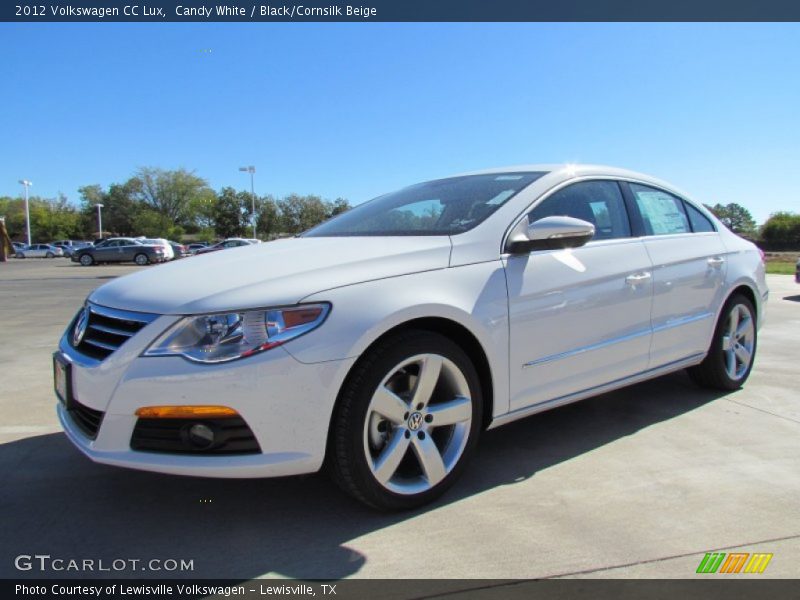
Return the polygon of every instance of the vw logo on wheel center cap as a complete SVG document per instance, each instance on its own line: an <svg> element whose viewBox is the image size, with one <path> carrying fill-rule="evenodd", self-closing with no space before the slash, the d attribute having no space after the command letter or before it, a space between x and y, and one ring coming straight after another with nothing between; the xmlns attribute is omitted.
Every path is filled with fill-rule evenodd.
<svg viewBox="0 0 800 600"><path fill-rule="evenodd" d="M73 333L72 339L73 345L78 346L81 342L85 334L87 328L88 322L88 309L83 309L76 323Z"/></svg>
<svg viewBox="0 0 800 600"><path fill-rule="evenodd" d="M418 430L421 426L424 420L423 415L419 412L413 412L408 419L408 426L410 430L414 431Z"/></svg>

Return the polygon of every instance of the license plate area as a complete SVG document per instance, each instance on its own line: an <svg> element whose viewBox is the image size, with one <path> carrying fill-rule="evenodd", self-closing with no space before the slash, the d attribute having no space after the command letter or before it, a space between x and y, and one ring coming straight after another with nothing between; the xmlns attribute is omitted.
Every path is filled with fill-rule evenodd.
<svg viewBox="0 0 800 600"><path fill-rule="evenodd" d="M57 353L53 355L54 389L57 397L59 401L65 408L69 409L72 402L72 390L71 365L67 362Z"/></svg>

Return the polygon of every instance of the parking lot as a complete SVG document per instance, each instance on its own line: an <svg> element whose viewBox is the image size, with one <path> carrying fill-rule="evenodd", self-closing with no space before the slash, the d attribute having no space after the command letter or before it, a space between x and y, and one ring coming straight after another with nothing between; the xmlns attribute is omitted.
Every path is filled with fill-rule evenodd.
<svg viewBox="0 0 800 600"><path fill-rule="evenodd" d="M214 480L173 477L95 465L81 455L59 431L51 378L51 355L63 330L90 291L110 279L140 269L129 265L84 268L62 259L0 263L0 408L1 542L0 577L83 576L79 573L17 571L14 556L39 553L67 559L193 559L193 571L168 576L250 578L273 576L334 579L343 577L400 578L692 577L705 551L774 553L774 557L762 577L799 577L800 573L800 408L797 382L800 371L800 289L791 276L768 276L771 294L753 375L743 390L725 395L697 389L683 372L561 408L486 433L464 478L440 501L422 510L399 514L375 513L350 500L322 475L276 480ZM160 573L119 572L110 575L164 576Z"/></svg>

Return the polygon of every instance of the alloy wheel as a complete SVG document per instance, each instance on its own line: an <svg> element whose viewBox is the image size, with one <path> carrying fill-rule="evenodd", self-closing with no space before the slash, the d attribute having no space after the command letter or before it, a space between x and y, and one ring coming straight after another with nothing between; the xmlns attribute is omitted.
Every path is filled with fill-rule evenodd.
<svg viewBox="0 0 800 600"><path fill-rule="evenodd" d="M363 444L368 466L376 480L387 490L402 495L417 494L431 489L444 479L459 462L469 439L472 417L472 402L466 376L452 361L438 354L421 354L406 359L392 368L373 393L366 415L363 434Z"/></svg>
<svg viewBox="0 0 800 600"><path fill-rule="evenodd" d="M752 360L755 341L755 328L752 315L749 309L744 304L737 304L732 307L725 324L725 332L722 337L722 349L724 354L725 368L728 375L732 380L740 380L747 372Z"/></svg>

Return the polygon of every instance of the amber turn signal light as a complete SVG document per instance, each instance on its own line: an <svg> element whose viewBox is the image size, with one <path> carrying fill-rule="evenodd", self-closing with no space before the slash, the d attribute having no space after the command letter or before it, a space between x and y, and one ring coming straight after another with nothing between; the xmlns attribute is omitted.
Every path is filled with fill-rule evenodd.
<svg viewBox="0 0 800 600"><path fill-rule="evenodd" d="M141 407L135 411L136 417L145 418L182 419L190 419L203 418L205 419L235 417L239 416L236 411L228 407L222 406L206 405L190 406L157 406Z"/></svg>

